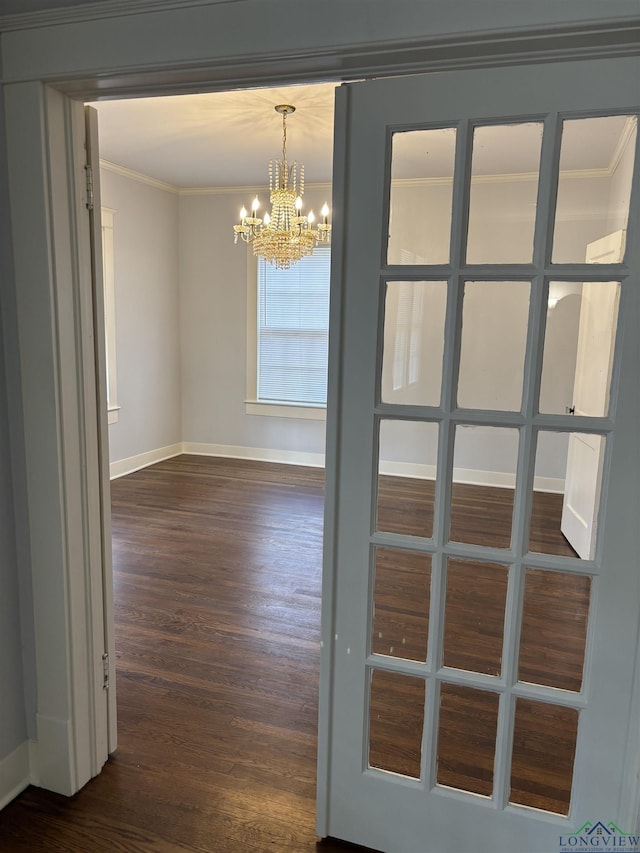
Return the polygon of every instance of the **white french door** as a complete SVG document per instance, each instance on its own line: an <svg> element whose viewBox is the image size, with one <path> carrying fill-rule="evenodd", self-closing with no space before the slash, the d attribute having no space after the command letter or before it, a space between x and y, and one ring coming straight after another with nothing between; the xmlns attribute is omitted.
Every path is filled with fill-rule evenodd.
<svg viewBox="0 0 640 853"><path fill-rule="evenodd" d="M629 239L623 262L585 264L585 246L617 228L637 234L638 170L636 161L640 60L624 59L447 72L345 85L337 91L334 181L335 238L333 252L326 541L319 777L319 832L392 853L537 853L560 850L560 840L599 820L630 834L637 825L639 761L635 675L639 617L640 399L637 379L640 293L638 239ZM605 318L612 330L613 364L606 365L608 392L600 410L585 416L565 412L575 370L580 304L587 287L616 291L616 317ZM578 556L559 531L569 439L577 434L596 437L604 448L596 542L585 560Z"/></svg>

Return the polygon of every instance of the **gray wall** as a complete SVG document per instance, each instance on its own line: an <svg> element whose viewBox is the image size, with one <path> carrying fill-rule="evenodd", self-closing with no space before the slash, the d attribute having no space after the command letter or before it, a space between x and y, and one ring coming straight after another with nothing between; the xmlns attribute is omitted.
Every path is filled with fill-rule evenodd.
<svg viewBox="0 0 640 853"><path fill-rule="evenodd" d="M27 734L22 662L19 597L13 497L7 411L4 405L0 410L0 651L0 760L9 754L26 739ZM6 400L5 365L0 339L0 400Z"/></svg>
<svg viewBox="0 0 640 853"><path fill-rule="evenodd" d="M114 211L114 243L117 369L119 420L109 427L110 460L120 460L177 443L181 440L181 410L178 282L178 198L176 194L103 169L101 173L102 204Z"/></svg>
<svg viewBox="0 0 640 853"><path fill-rule="evenodd" d="M0 231L0 762L27 738L27 717L35 715L35 696L32 624L29 620L30 609L30 586L26 578L22 578L23 590L19 589L19 580L14 493L12 486L12 461L9 437L9 399L14 405L14 410L18 409L19 391L16 386L14 374L7 373L7 356L15 362L17 347L13 318L14 298L8 286L11 274L11 252L8 229L2 227ZM0 221L6 222L7 175L4 137L0 135ZM29 702L25 701L23 662L27 664L27 681L31 690ZM4 101L0 96L0 128L4 121ZM14 422L22 423L18 413L14 411ZM9 386L7 376L13 377L13 384ZM17 442L14 451L17 457L19 449Z"/></svg>

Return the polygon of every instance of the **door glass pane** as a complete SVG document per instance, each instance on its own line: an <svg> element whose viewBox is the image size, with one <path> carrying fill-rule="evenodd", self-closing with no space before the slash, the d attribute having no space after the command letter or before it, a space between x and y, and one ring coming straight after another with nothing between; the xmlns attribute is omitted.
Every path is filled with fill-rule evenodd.
<svg viewBox="0 0 640 853"><path fill-rule="evenodd" d="M388 264L444 264L449 262L453 179L456 137L455 128L397 132L393 134L392 147L389 232L387 258Z"/></svg>
<svg viewBox="0 0 640 853"><path fill-rule="evenodd" d="M565 413L573 407L577 415L600 417L608 415L617 323L620 287L619 282L578 283L564 282L550 282L549 291L539 409L543 413Z"/></svg>
<svg viewBox="0 0 640 853"><path fill-rule="evenodd" d="M441 683L437 764L437 784L443 785L487 796L492 795L495 748L499 699L497 694L464 686Z"/></svg>
<svg viewBox="0 0 640 853"><path fill-rule="evenodd" d="M384 547L377 547L374 554L374 585L371 653L406 659L422 661L426 660L429 617L431 571L431 557L427 554Z"/></svg>
<svg viewBox="0 0 640 853"><path fill-rule="evenodd" d="M464 288L461 349L457 399L459 407L519 411L521 407L530 292L530 284L526 282L466 282Z"/></svg>
<svg viewBox="0 0 640 853"><path fill-rule="evenodd" d="M445 622L443 649L443 666L484 673L497 676L501 671L504 617L508 578L508 568L503 565L457 559L449 559L447 564Z"/></svg>
<svg viewBox="0 0 640 853"><path fill-rule="evenodd" d="M425 697L425 683L424 679L374 668L371 673L369 719L369 766L415 778L420 778L421 750Z"/></svg>
<svg viewBox="0 0 640 853"><path fill-rule="evenodd" d="M385 303L381 396L382 402L389 403L436 406L440 404L444 333L447 293L447 283L442 281L396 281L387 283Z"/></svg>
<svg viewBox="0 0 640 853"><path fill-rule="evenodd" d="M569 812L578 722L578 710L519 697L516 702L513 743L510 802L565 815Z"/></svg>
<svg viewBox="0 0 640 853"><path fill-rule="evenodd" d="M431 422L382 419L380 426L376 530L386 532L427 537L432 537L438 435L438 425Z"/></svg>
<svg viewBox="0 0 640 853"><path fill-rule="evenodd" d="M605 437L599 434L567 433L540 431L537 442L529 546L529 551L546 554L593 559L595 555L605 444Z"/></svg>
<svg viewBox="0 0 640 853"><path fill-rule="evenodd" d="M568 573L526 569L518 676L518 680L566 690L580 691L582 684L587 626L590 598L591 580L590 576Z"/></svg>
<svg viewBox="0 0 640 853"><path fill-rule="evenodd" d="M602 117L567 120L563 122L552 261L556 263L608 263L606 259L589 250L590 243L618 231L624 231L627 225L634 158L637 121L635 116L606 116Z"/></svg>
<svg viewBox="0 0 640 853"><path fill-rule="evenodd" d="M503 548L510 547L519 434L517 429L472 426L462 425L455 428L454 461L451 507L450 539L457 542Z"/></svg>
<svg viewBox="0 0 640 853"><path fill-rule="evenodd" d="M474 130L467 252L467 263L530 263L532 258L543 125L539 123L520 124L478 127Z"/></svg>

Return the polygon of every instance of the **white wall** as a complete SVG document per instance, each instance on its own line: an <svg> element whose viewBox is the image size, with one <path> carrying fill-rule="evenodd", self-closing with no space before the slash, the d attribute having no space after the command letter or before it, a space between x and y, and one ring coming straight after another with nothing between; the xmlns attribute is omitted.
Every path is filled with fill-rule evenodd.
<svg viewBox="0 0 640 853"><path fill-rule="evenodd" d="M248 207L253 194L246 192L180 196L180 302L182 363L183 441L194 444L217 445L319 454L324 452L325 423L321 421L245 414L247 356L247 246L234 245L232 227L243 204ZM328 196L328 190L307 189L304 198L306 210L313 208L317 213Z"/></svg>
<svg viewBox="0 0 640 853"><path fill-rule="evenodd" d="M101 173L102 205L114 210L114 246L117 372L119 413L118 422L109 426L110 459L113 463L181 442L180 335L178 280L178 195L102 168Z"/></svg>
<svg viewBox="0 0 640 853"><path fill-rule="evenodd" d="M609 208L611 212L610 221L610 231L626 228L626 218L619 212L628 210L629 205L637 130L637 126L634 122L633 128L629 135L627 142L621 154L619 163L610 183Z"/></svg>
<svg viewBox="0 0 640 853"><path fill-rule="evenodd" d="M121 423L111 427L113 460L183 441L188 450L264 455L310 454L309 461L318 461L324 450L325 422L245 413L247 362L247 247L233 244L232 226L242 205L249 205L253 190L225 190L174 196L108 173L104 180L104 204L116 208L116 260L119 376L125 368L121 397ZM460 405L518 409L522 375L516 367L515 348L522 364L528 305L527 290L515 282L513 286L487 284L468 296L463 328L463 354L459 390ZM529 180L484 181L474 187L474 203L479 212L469 249L475 262L531 261L536 183ZM449 232L446 198L451 189L445 185L421 186L414 183L394 190L390 260L447 260L441 244ZM582 259L587 243L611 229L609 197L618 205L623 195L622 181L629 169L626 154L613 178L573 179L566 182L558 215L555 244L562 258ZM179 376L168 380L171 387L162 404L157 398L159 375L150 377L149 368L155 361L153 345L142 359L139 322L150 293L140 286L140 267L150 243L172 254L178 250L179 309L165 299L154 318L147 312L147 334L158 340L151 327L157 319L175 347L175 331L179 323ZM548 311L542 410L559 412L572 403L580 300L575 288L567 287L554 307ZM461 431L457 444L455 464L460 470L514 474L515 452L505 452L514 437L485 427ZM404 426L389 425L381 448L386 461L433 466L436 452ZM430 290L422 305L424 330L419 359L439 371L441 360L434 317L444 314L444 299ZM554 479L560 489L566 465L566 437L558 436L541 441L536 469L537 477ZM420 399L421 392L433 394L433 376L423 372L415 383L383 398L391 402L438 404L436 399ZM164 419L149 415L155 411L176 413L175 388L180 387L181 429L175 423L154 442L140 427L150 419L158 426ZM135 408L141 391L133 366L140 360L140 377L146 390L155 389L157 397ZM402 328L390 322L386 330L385 352L393 353ZM329 191L309 189L304 205L319 210ZM152 204L155 217L164 209L163 220L149 227L150 211L142 206L160 197L164 205ZM388 317L394 318L398 312L397 293L387 300ZM127 251L117 230L120 216L126 217ZM384 361L383 388L390 389L391 358ZM168 233L177 220L177 235L155 243L156 233ZM137 273L127 272L125 285L120 276L131 263L137 264ZM129 199L138 206L132 216L126 211ZM164 295L173 293L171 281L165 280Z"/></svg>
<svg viewBox="0 0 640 853"><path fill-rule="evenodd" d="M458 401L462 407L519 409L522 389L522 373L528 309L528 288L522 283L471 283L465 296ZM473 186L473 209L477 214L470 229L468 252L473 263L531 263L537 182L529 180L484 180ZM388 257L395 263L446 263L449 258L451 184L416 182L394 188ZM562 413L572 403L580 306L580 297L570 288L547 314L542 410ZM583 260L587 243L608 233L607 206L609 179L570 180L557 216L556 246L565 259ZM438 404L444 313L444 290L429 284L421 304L424 334L419 345L420 362L434 365L435 371L423 371L413 383L393 390L393 357L383 363L383 399L389 402ZM515 475L518 435L481 426L462 430L456 440L454 464L461 479L472 477L474 471ZM382 455L386 460L435 466L436 447L406 425L392 424L385 432ZM560 488L565 475L567 445L566 436L544 437L539 446L536 477L556 480L555 486L539 479L538 486ZM390 321L385 328L385 351L394 354L398 337L407 329L394 319L402 314L400 303L402 287L390 291L386 306Z"/></svg>

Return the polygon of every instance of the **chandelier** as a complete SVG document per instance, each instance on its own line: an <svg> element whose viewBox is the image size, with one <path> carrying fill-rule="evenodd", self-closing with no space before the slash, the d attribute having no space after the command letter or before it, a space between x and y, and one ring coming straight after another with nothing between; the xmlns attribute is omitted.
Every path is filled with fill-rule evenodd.
<svg viewBox="0 0 640 853"><path fill-rule="evenodd" d="M314 227L315 217L312 210L306 216L302 214L302 197L304 193L304 165L295 162L288 164L286 157L286 145L287 137L286 122L287 116L295 111L295 106L275 105L276 112L282 115L283 130L282 159L269 161L269 188L272 213L265 212L263 220L256 216L261 203L257 196L253 199L250 217L244 207L240 210L240 224L234 225L234 244L240 238L243 242L252 244L254 254L263 258L280 269L286 269L304 257L312 254L316 245L330 242L331 225L329 221L329 206L325 203L321 211L322 220Z"/></svg>

